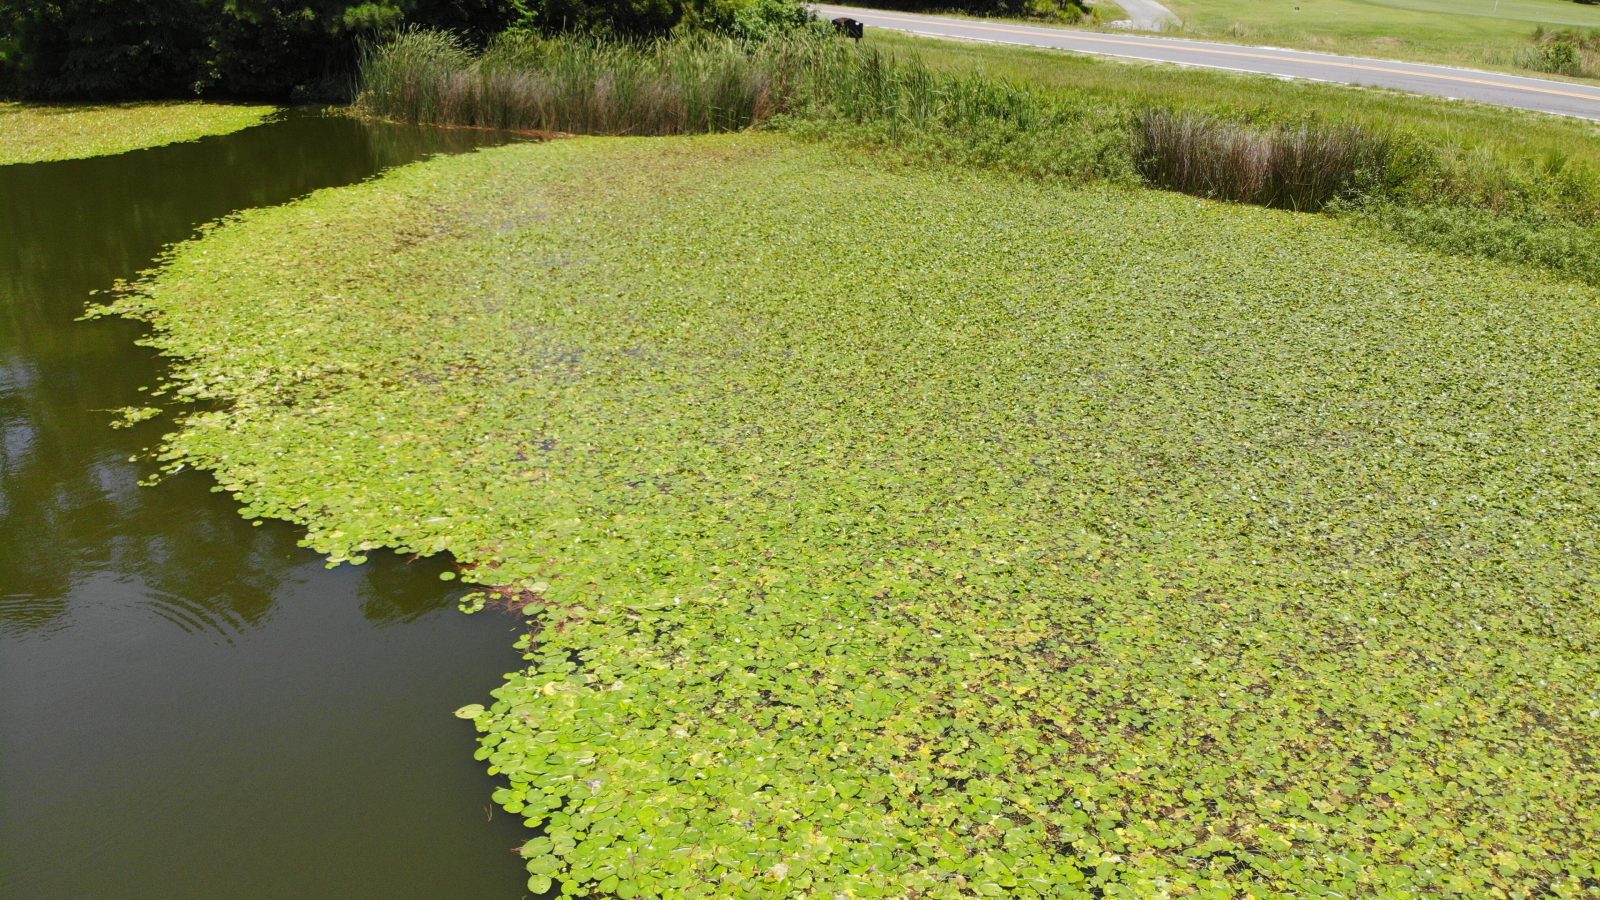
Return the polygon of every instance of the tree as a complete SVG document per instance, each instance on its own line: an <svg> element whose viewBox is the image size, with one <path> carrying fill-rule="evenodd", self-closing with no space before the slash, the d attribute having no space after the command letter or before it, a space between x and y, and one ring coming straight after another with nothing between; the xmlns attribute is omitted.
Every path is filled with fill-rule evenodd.
<svg viewBox="0 0 1600 900"><path fill-rule="evenodd" d="M511 0L113 0L0 0L0 88L13 95L50 99L152 97L207 95L285 99L299 92L325 93L329 85L340 83L351 68L359 39L409 24L447 28L469 36L486 37L511 22L518 13Z"/></svg>

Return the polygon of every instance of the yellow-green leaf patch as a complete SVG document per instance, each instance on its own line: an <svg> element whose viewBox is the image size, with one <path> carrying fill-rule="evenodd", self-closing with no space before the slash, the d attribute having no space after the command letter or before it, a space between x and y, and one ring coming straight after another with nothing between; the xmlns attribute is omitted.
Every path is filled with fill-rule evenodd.
<svg viewBox="0 0 1600 900"><path fill-rule="evenodd" d="M172 436L165 458L213 470L251 513L304 523L310 545L339 561L382 546L455 555L465 575L538 616L526 661L476 719L497 802L539 831L524 849L532 887L619 896L1583 896L1600 879L1600 456L1600 299L1592 289L1517 270L1399 248L1330 220L1117 188L1072 189L943 169L894 168L769 136L593 140L515 146L430 162L234 220L188 244L121 311L154 319L157 345L179 362L169 391L209 401Z"/></svg>
<svg viewBox="0 0 1600 900"><path fill-rule="evenodd" d="M157 102L94 104L29 104L0 102L0 165L70 159L114 154L241 130L265 121L276 109L269 106L230 105L198 102Z"/></svg>

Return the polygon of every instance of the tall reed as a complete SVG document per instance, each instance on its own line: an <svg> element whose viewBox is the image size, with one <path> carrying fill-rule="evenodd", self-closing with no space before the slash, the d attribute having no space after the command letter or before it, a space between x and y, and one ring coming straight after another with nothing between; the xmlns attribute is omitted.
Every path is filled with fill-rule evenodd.
<svg viewBox="0 0 1600 900"><path fill-rule="evenodd" d="M1138 172L1152 184L1204 197L1305 211L1321 210L1336 198L1382 180L1391 155L1390 140L1360 127L1308 124L1261 129L1222 121L1205 115L1152 108L1138 116L1135 131Z"/></svg>
<svg viewBox="0 0 1600 900"><path fill-rule="evenodd" d="M408 121L521 130L616 135L667 135L744 129L770 116L782 105L777 74L788 68L780 57L795 56L803 45L780 42L750 45L736 40L705 35L638 43L610 42L578 37L547 39L518 34L504 35L480 55L469 54L454 36L434 31L410 31L364 53L357 105L370 114Z"/></svg>
<svg viewBox="0 0 1600 900"><path fill-rule="evenodd" d="M783 117L790 129L812 129L962 162L1045 176L1131 178L1121 112L1076 99L1044 96L980 75L959 76L933 72L915 58L903 59L804 30L765 41L746 41L700 34L642 42L607 42L578 37L504 36L476 56L448 34L415 30L365 52L357 106L370 115L408 121L549 132L618 135L665 135L739 130Z"/></svg>

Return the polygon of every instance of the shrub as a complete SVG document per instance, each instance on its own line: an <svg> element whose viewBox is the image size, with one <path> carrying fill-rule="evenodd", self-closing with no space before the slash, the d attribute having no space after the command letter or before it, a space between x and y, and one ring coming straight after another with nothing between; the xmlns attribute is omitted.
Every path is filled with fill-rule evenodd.
<svg viewBox="0 0 1600 900"><path fill-rule="evenodd" d="M657 35L666 33L679 24L690 10L690 0L524 0L519 4L520 16L515 23L517 27L552 33L581 33L593 35Z"/></svg>
<svg viewBox="0 0 1600 900"><path fill-rule="evenodd" d="M1580 76L1584 74L1583 60L1576 45L1567 41L1554 41L1523 50L1517 60L1522 67L1541 72L1574 76Z"/></svg>
<svg viewBox="0 0 1600 900"><path fill-rule="evenodd" d="M1576 29L1546 29L1540 25L1532 36L1533 46L1524 49L1517 57L1518 65L1536 71L1578 77L1600 77L1600 30L1583 31Z"/></svg>
<svg viewBox="0 0 1600 900"><path fill-rule="evenodd" d="M738 37L751 40L766 40L793 31L809 27L816 23L816 18L809 8L796 0L756 0L750 3L734 8L725 29Z"/></svg>
<svg viewBox="0 0 1600 900"><path fill-rule="evenodd" d="M889 8L923 12L957 11L973 15L1020 17L1075 21L1093 16L1091 10L1085 0L881 0L873 5Z"/></svg>
<svg viewBox="0 0 1600 900"><path fill-rule="evenodd" d="M645 37L662 36L675 30L704 30L746 37L765 37L790 28L802 26L813 17L801 0L520 0L516 28L548 34Z"/></svg>

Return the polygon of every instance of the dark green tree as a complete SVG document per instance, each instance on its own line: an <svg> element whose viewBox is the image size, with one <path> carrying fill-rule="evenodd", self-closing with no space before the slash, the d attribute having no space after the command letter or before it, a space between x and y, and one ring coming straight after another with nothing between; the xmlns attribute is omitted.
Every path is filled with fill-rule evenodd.
<svg viewBox="0 0 1600 900"><path fill-rule="evenodd" d="M197 0L0 0L0 90L14 95L47 99L149 97L208 95L282 99L300 92L324 93L343 82L354 59L358 40L409 24L445 28L473 37L485 37L513 22L518 13L511 0Z"/></svg>
<svg viewBox="0 0 1600 900"><path fill-rule="evenodd" d="M518 0L519 24L545 32L576 31L591 33L642 35L662 33L671 29L683 19L690 0Z"/></svg>

